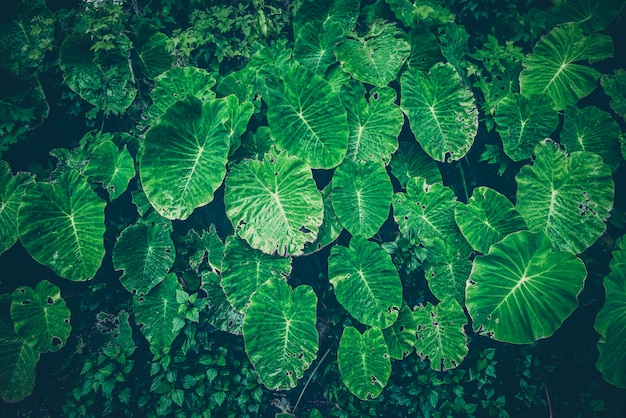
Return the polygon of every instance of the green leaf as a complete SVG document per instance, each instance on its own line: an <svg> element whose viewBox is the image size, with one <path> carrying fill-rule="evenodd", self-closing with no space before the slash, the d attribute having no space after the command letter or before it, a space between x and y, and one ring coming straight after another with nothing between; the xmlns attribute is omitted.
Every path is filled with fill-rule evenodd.
<svg viewBox="0 0 626 418"><path fill-rule="evenodd" d="M421 177L425 178L428 184L433 184L438 182L442 182L441 174L434 160L427 155L417 143L402 141L397 151L392 157L390 164L392 174L397 178L403 188L406 189L410 179L414 177Z"/></svg>
<svg viewBox="0 0 626 418"><path fill-rule="evenodd" d="M230 140L229 142L230 146L229 155L232 155L239 147L241 143L241 136L246 130L251 117L254 111L254 106L252 102L246 101L240 102L238 98L234 95L229 95L224 98L226 102L228 110L228 117L224 124L229 135Z"/></svg>
<svg viewBox="0 0 626 418"><path fill-rule="evenodd" d="M580 253L593 244L602 234L606 228L605 222L613 205L614 187L610 169L598 155L584 151L578 151L568 155L556 143L546 139L536 146L534 153L536 157L533 166L523 166L516 178L518 186L516 207L530 230L535 232L542 231L546 233L552 242L554 248Z"/></svg>
<svg viewBox="0 0 626 418"><path fill-rule="evenodd" d="M460 303L464 303L465 285L470 273L472 265L471 261L472 249L458 230L454 233L440 238L436 237L430 237L427 244L428 256L424 262L423 267L429 287L434 296L440 301L453 299Z"/></svg>
<svg viewBox="0 0 626 418"><path fill-rule="evenodd" d="M28 187L35 182L34 176L30 173L22 172L12 175L10 166L6 161L0 160L0 254L12 247L16 242L18 238L18 230L17 221L18 211L23 195Z"/></svg>
<svg viewBox="0 0 626 418"><path fill-rule="evenodd" d="M172 343L184 325L184 321L178 321L178 304L176 300L176 290L182 290L175 273L169 273L162 282L155 287L147 295L135 295L133 299L133 310L135 314L136 322L139 327L141 332L150 344L150 349L153 354L158 354L164 349L170 347Z"/></svg>
<svg viewBox="0 0 626 418"><path fill-rule="evenodd" d="M1 329L0 332L0 397L4 403L16 403L30 396L35 386L35 379L36 365L41 354L37 351L22 338L13 333L12 330Z"/></svg>
<svg viewBox="0 0 626 418"><path fill-rule="evenodd" d="M218 236L215 225L211 224L208 230L203 230L199 233L195 230L189 230L185 238L185 248L189 253L189 265L196 272L205 261L211 271L222 272L222 261L224 254L225 245Z"/></svg>
<svg viewBox="0 0 626 418"><path fill-rule="evenodd" d="M600 82L604 91L612 100L608 103L613 111L624 119L626 119L626 70L622 69L617 69L611 74L601 75Z"/></svg>
<svg viewBox="0 0 626 418"><path fill-rule="evenodd" d="M466 306L473 321L473 330L486 334L495 340L518 344L528 344L539 339L551 336L578 305L577 296L582 289L587 272L584 263L569 251L553 251L548 236L541 232L520 231L511 234L492 246L488 254L475 259L466 290Z"/></svg>
<svg viewBox="0 0 626 418"><path fill-rule="evenodd" d="M381 330L376 327L368 329L362 334L353 327L346 327L340 340L337 355L339 369L343 382L353 394L362 400L378 397L387 383L391 373L391 363L386 343Z"/></svg>
<svg viewBox="0 0 626 418"><path fill-rule="evenodd" d="M441 52L439 41L433 33L425 28L420 26L411 30L409 33L409 39L411 47L411 53L406 63L407 63L408 68L414 68L421 71L427 71L434 65L439 62L443 62L444 58Z"/></svg>
<svg viewBox="0 0 626 418"><path fill-rule="evenodd" d="M596 367L602 374L605 380L615 386L626 389L626 377L623 372L626 366L626 357L623 347L626 336L626 240L622 240L620 244L613 252L613 258L610 263L611 273L604 278L604 285L606 293L606 299L596 318L594 328L601 335L597 345L599 352L599 357L596 363Z"/></svg>
<svg viewBox="0 0 626 418"><path fill-rule="evenodd" d="M313 179L311 169L307 164L283 151L279 153L274 149L266 154L263 161L249 160L232 165L227 177L224 200L227 214L239 236L246 240L250 246L268 254L295 255L301 253L305 243L314 241L323 220L323 201Z"/></svg>
<svg viewBox="0 0 626 418"><path fill-rule="evenodd" d="M458 367L469 351L467 337L464 331L464 327L467 323L467 319L461 305L453 299L447 299L434 306L429 304L416 307L413 313L413 318L417 325L417 339L415 345L417 354L423 359L428 358L432 369L439 371L444 371Z"/></svg>
<svg viewBox="0 0 626 418"><path fill-rule="evenodd" d="M223 331L238 335L242 335L242 327L244 315L232 307L228 300L224 291L220 284L221 279L215 272L202 271L202 288L207 294L207 300L209 305L208 322L216 328Z"/></svg>
<svg viewBox="0 0 626 418"><path fill-rule="evenodd" d="M229 135L223 123L228 119L228 111L225 100L209 100L204 102L190 95L187 98L172 105L152 128L146 133L143 150L139 159L141 181L144 191L150 202L161 215L169 219L187 219L196 208L211 203L215 190L222 184L226 171L226 165L229 149Z"/></svg>
<svg viewBox="0 0 626 418"><path fill-rule="evenodd" d="M383 330L383 334L387 345L390 357L397 360L401 360L412 352L414 346L416 341L417 324L410 308L404 302L399 312L397 320L389 327Z"/></svg>
<svg viewBox="0 0 626 418"><path fill-rule="evenodd" d="M309 22L304 25L299 32L295 42L293 54L296 61L313 72L323 77L328 67L336 62L334 51L334 45L343 38L343 27L341 23L337 21L331 21L320 27L319 22Z"/></svg>
<svg viewBox="0 0 626 418"><path fill-rule="evenodd" d="M335 171L332 181L332 203L334 211L344 227L353 235L360 235L366 238L373 236L380 228L388 217L393 193L393 188L384 166L381 162L368 161L355 163L349 160L345 160Z"/></svg>
<svg viewBox="0 0 626 418"><path fill-rule="evenodd" d="M350 247L334 246L328 260L328 273L329 281L333 286L337 301L355 318L362 323L371 326L376 326L382 329L391 326L396 320L402 304L402 284L390 256L377 244L359 236L354 236L350 242Z"/></svg>
<svg viewBox="0 0 626 418"><path fill-rule="evenodd" d="M324 216L322 224L320 225L318 235L315 241L310 243L305 244L304 250L304 254L310 254L320 250L328 245L337 239L343 228L332 207L332 184L328 184L321 192L323 198L324 210Z"/></svg>
<svg viewBox="0 0 626 418"><path fill-rule="evenodd" d="M143 74L151 80L168 70L172 68L172 55L167 51L168 36L158 31L153 25L146 22L141 22L137 27L133 41L133 45L138 55Z"/></svg>
<svg viewBox="0 0 626 418"><path fill-rule="evenodd" d="M224 254L221 284L231 305L240 312L244 312L253 293L265 282L273 278L286 279L291 271L291 258L265 254L261 251L250 248L246 242L232 235L226 241L226 246Z"/></svg>
<svg viewBox="0 0 626 418"><path fill-rule="evenodd" d="M605 164L615 171L622 159L620 153L620 144L619 139L622 133L620 127L610 114L595 106L588 106L581 109L574 106L568 106L565 111L563 128L560 135L561 140L560 142L565 148L568 153L579 151L587 151L595 153L601 156Z"/></svg>
<svg viewBox="0 0 626 418"><path fill-rule="evenodd" d="M580 24L581 28L587 33L597 32L606 29L614 18L618 16L624 7L624 0L571 0L559 3L549 12L556 18L555 23L559 23L572 22Z"/></svg>
<svg viewBox="0 0 626 418"><path fill-rule="evenodd" d="M544 94L533 95L528 98L518 93L513 93L506 96L497 104L494 117L496 124L496 130L501 136L505 154L514 161L518 161L530 158L533 150L537 143L549 136L556 128L559 121L558 114L553 109L553 103L551 98Z"/></svg>
<svg viewBox="0 0 626 418"><path fill-rule="evenodd" d="M338 95L322 77L299 65L291 65L280 78L275 76L264 78L260 86L263 98L268 103L267 118L271 134L279 148L285 150L304 161L313 168L329 169L338 165L345 158L348 142L348 128L346 112Z"/></svg>
<svg viewBox="0 0 626 418"><path fill-rule="evenodd" d="M599 61L613 56L613 42L609 36L600 34L585 36L579 26L574 23L566 23L557 27L539 40L535 46L533 51L526 59L523 64L524 68L520 76L520 85L521 93L528 97L534 94L547 94L553 99L555 110L562 110L569 104L573 104L595 90L600 73L596 70L579 62L587 60L591 62Z"/></svg>
<svg viewBox="0 0 626 418"><path fill-rule="evenodd" d="M526 224L511 202L505 196L494 190L484 186L480 186L474 189L472 196L466 205L460 204L455 207L455 220L464 237L474 249L484 254L488 252L491 245L499 241L509 234L526 228Z"/></svg>
<svg viewBox="0 0 626 418"><path fill-rule="evenodd" d="M404 73L401 78L402 95L401 100L401 107L409 119L411 129L424 151L437 161L449 161L458 160L464 156L470 148L477 132L478 120L478 113L471 90L462 83L461 78L452 65L448 63L444 64L439 63L433 66L427 74L415 69L410 69Z"/></svg>
<svg viewBox="0 0 626 418"><path fill-rule="evenodd" d="M454 209L458 203L452 190L440 183L428 184L423 177L414 177L408 181L406 193L396 193L393 198L394 219L399 226L401 232L410 239L412 243L427 243L431 237L443 239L454 234L458 231L454 218Z"/></svg>
<svg viewBox="0 0 626 418"><path fill-rule="evenodd" d="M133 294L142 295L149 293L154 287L164 280L168 272L173 265L175 258L175 251L174 244L170 236L173 228L169 221L164 220L160 223L152 222L148 223L140 222L124 229L115 243L112 254L113 265L115 269L123 271L120 281L126 290Z"/></svg>
<svg viewBox="0 0 626 418"><path fill-rule="evenodd" d="M344 30L350 31L355 27L357 19L359 15L360 5L357 0L304 0L294 17L293 28L294 37L297 38L302 28L308 23L312 23L319 27L328 26L333 24L333 22L338 22L343 26Z"/></svg>
<svg viewBox="0 0 626 418"><path fill-rule="evenodd" d="M204 102L211 100L215 98L215 93L211 90L216 82L214 77L206 70L194 67L177 67L169 70L156 77L154 87L150 93L153 103L150 107L146 116L148 124L152 124L165 113L168 108L177 102L183 100L188 96L192 96Z"/></svg>
<svg viewBox="0 0 626 418"><path fill-rule="evenodd" d="M298 381L316 358L318 349L318 334L315 327L317 298L310 286L299 286L293 289L282 279L272 278L259 287L252 297L244 319L243 334L246 352L264 385L271 390L287 390L296 386Z"/></svg>
<svg viewBox="0 0 626 418"><path fill-rule="evenodd" d="M403 32L398 29L395 24L385 23L381 21L376 21L370 27L368 33L361 37L355 34L347 37L335 47L335 54L343 70L359 81L380 87L385 87L392 81L396 79L397 75L405 61L409 56L411 48L408 42L402 39Z"/></svg>
<svg viewBox="0 0 626 418"><path fill-rule="evenodd" d="M397 99L396 92L391 88L373 88L367 94L363 85L357 82L352 82L342 88L342 101L347 111L349 129L348 148L346 159L357 161L371 161L389 163L391 156L398 147L398 137L401 131L404 121L403 113L395 103Z"/></svg>
<svg viewBox="0 0 626 418"><path fill-rule="evenodd" d="M134 85L132 73L129 63L128 51L122 50L116 50L93 52L93 42L87 33L77 33L66 38L61 45L59 53L60 63L64 78L71 89L89 103L102 109L107 113L121 114L130 106L136 96L137 90ZM124 43L131 43L122 33L116 36L126 39Z"/></svg>
<svg viewBox="0 0 626 418"><path fill-rule="evenodd" d="M31 186L23 196L18 215L18 228L20 240L33 259L50 268L58 275L73 281L89 280L95 275L101 264L105 254L103 236L105 231L104 216L105 203L91 189L86 179L73 169L61 175L54 183L37 183Z"/></svg>
<svg viewBox="0 0 626 418"><path fill-rule="evenodd" d="M13 293L11 307L11 317L14 323L15 333L21 337L38 352L58 351L64 346L71 331L70 319L71 313L67 307L65 301L61 296L59 288L46 280L42 280L37 285L35 289L25 286L18 287Z"/></svg>
<svg viewBox="0 0 626 418"><path fill-rule="evenodd" d="M134 161L126 147L120 150L112 141L106 140L92 149L92 155L83 173L92 181L101 183L108 193L111 200L118 198L127 188L130 181L135 175Z"/></svg>

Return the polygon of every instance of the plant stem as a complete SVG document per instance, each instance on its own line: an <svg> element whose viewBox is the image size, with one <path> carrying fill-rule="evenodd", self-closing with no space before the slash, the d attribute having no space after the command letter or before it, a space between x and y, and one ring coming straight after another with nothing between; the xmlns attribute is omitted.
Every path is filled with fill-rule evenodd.
<svg viewBox="0 0 626 418"><path fill-rule="evenodd" d="M461 162L459 159L457 162L459 170L461 175L463 188L465 195L465 202L468 202L469 200L469 195L467 187L466 179L464 173L464 171L462 167Z"/></svg>
<svg viewBox="0 0 626 418"><path fill-rule="evenodd" d="M300 393L296 403L292 411L292 415L296 416L295 415L296 410L310 382L320 366L323 362L329 353L330 352L330 348L329 348L322 357L313 371L307 380L301 392Z"/></svg>

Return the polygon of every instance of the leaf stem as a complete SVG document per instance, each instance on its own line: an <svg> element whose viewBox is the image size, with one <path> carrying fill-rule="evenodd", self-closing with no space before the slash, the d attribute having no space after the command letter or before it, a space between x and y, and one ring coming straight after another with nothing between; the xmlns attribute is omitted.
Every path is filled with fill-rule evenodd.
<svg viewBox="0 0 626 418"><path fill-rule="evenodd" d="M329 348L322 357L313 371L307 380L301 392L300 393L296 403L292 411L292 415L296 416L295 415L296 410L310 382L320 366L322 364L329 353L330 352L330 348Z"/></svg>

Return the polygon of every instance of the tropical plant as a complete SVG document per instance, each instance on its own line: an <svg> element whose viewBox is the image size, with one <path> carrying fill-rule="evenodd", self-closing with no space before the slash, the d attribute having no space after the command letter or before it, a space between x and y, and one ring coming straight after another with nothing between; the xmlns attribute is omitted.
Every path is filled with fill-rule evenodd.
<svg viewBox="0 0 626 418"><path fill-rule="evenodd" d="M22 83L20 92L6 88L0 151L9 150L0 165L0 262L21 249L56 285L44 279L7 278L1 284L3 311L11 313L0 319L0 394L5 402L17 402L30 396L40 353L73 349L67 370L76 370L64 411L132 413L131 398L152 415L256 415L271 391L300 391L295 405L275 400L282 414L293 414L319 367L331 352L326 374L337 377L325 395L354 414L379 414L386 399L414 414L508 416L505 407L516 403L494 387L497 385L494 348L550 341L580 307L583 294L603 279L607 295L594 329L599 333L597 368L609 384L624 388L624 245L614 243L624 232L624 69L614 60L614 38L600 31L623 22L624 1L572 0L546 10L527 4L482 13L480 3L395 0L255 1L234 7L230 2L85 1L72 12L22 0L0 21L0 45L26 44L23 48L2 46L10 57L1 69ZM47 149L58 163L36 177L22 168L19 137L37 133L36 123L48 114L46 97L73 97L73 108L89 121L72 141L74 147ZM542 393L530 378L519 380L519 397L529 409ZM488 33L461 24L501 18L519 24ZM93 337L69 348L70 312L75 328ZM604 274L593 276L593 251L604 251ZM51 51L51 32L40 24L58 19L60 28ZM136 390L123 385L143 372ZM31 31L11 40L18 25ZM406 394L397 382L415 380ZM35 70L43 60L55 71Z"/></svg>

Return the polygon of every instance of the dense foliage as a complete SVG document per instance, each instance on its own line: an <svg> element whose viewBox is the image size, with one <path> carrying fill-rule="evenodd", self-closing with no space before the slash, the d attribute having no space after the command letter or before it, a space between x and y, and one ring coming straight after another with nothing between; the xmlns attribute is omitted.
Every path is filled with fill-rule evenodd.
<svg viewBox="0 0 626 418"><path fill-rule="evenodd" d="M626 240L626 139L625 1L605 0L530 1L460 0L287 0L217 1L136 0L16 1L2 10L0 17L0 86L0 394L3 411L30 416L378 416L624 416L620 408L626 386Z"/></svg>

